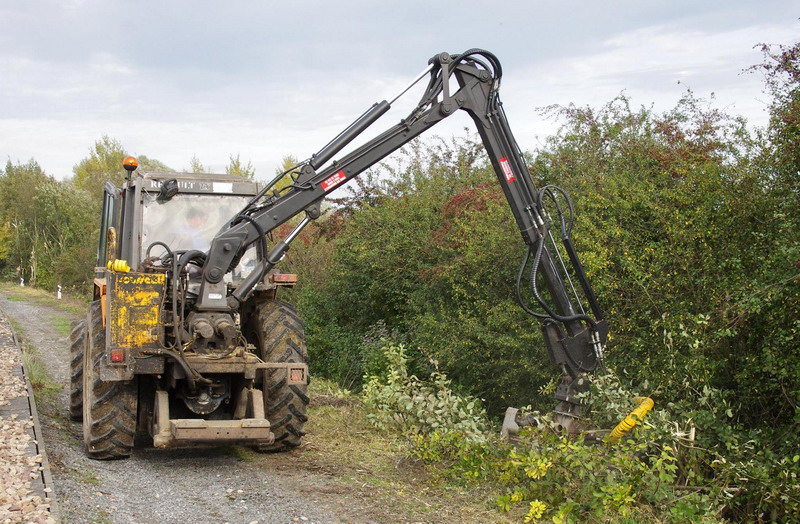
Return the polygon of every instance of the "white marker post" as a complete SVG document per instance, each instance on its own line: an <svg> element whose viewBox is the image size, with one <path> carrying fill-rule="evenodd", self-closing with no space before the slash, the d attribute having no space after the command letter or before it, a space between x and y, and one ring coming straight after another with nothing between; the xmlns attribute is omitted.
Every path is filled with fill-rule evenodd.
<svg viewBox="0 0 800 524"><path fill-rule="evenodd" d="M59 285L57 287L57 299L62 299L62 287L63 286Z"/></svg>

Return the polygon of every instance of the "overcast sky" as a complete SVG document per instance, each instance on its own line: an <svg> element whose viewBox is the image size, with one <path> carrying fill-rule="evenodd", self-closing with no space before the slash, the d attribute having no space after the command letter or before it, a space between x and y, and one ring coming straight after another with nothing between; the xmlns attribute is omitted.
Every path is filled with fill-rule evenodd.
<svg viewBox="0 0 800 524"><path fill-rule="evenodd" d="M505 70L501 94L514 134L523 149L533 149L555 130L556 123L544 118L536 109L551 104L602 105L623 91L638 105L671 109L688 87L701 98L716 97L715 106L743 116L753 125L766 125L766 99L760 74L742 74L742 70L763 60L756 43L791 44L800 38L800 7L796 0L654 1L392 0L288 1L185 1L0 0L0 161L36 159L48 173L60 178L71 176L73 166L88 155L89 149L104 133L120 141L130 154L144 154L177 169L186 168L195 154L206 167L222 171L233 153L254 164L258 178L269 178L287 153L302 159L315 152L373 103L391 97L426 67L428 58L441 51L457 53L476 46L497 54ZM397 122L417 100L418 90L405 97L375 125L382 130ZM465 115L458 115L433 132L448 137L472 123Z"/></svg>

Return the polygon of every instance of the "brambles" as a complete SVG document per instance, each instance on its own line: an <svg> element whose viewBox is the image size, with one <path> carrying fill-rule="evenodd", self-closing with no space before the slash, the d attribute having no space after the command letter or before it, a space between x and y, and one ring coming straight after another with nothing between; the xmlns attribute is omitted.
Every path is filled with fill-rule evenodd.
<svg viewBox="0 0 800 524"><path fill-rule="evenodd" d="M426 381L408 373L408 360L405 347L387 343L383 348L387 364L385 376L372 376L365 379L363 398L369 410L367 417L377 428L421 435L455 432L470 440L484 440L488 421L479 399L458 394L451 389L451 381L437 368Z"/></svg>

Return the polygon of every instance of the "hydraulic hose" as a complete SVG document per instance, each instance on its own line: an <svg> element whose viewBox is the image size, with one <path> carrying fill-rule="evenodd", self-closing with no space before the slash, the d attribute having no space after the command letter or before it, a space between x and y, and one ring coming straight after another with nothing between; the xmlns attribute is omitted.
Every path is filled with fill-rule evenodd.
<svg viewBox="0 0 800 524"><path fill-rule="evenodd" d="M635 400L638 404L636 408L622 421L615 427L607 437L605 441L611 444L616 443L637 424L637 422L643 419L646 415L654 406L654 401L648 397L636 397Z"/></svg>
<svg viewBox="0 0 800 524"><path fill-rule="evenodd" d="M537 318L546 319L550 316L536 311L530 308L524 301L521 294L521 284L523 275L531 254L532 247L528 246L519 269L515 286L515 294L519 304L525 312Z"/></svg>
<svg viewBox="0 0 800 524"><path fill-rule="evenodd" d="M237 215L237 216L245 214L252 209L259 200L286 175L295 171L303 167L309 163L311 159L307 159L289 168L277 175L260 190L256 195L252 197L242 210ZM230 228L233 224L229 224Z"/></svg>
<svg viewBox="0 0 800 524"><path fill-rule="evenodd" d="M538 192L538 201L544 212L544 199L547 195L553 202L559 217L560 227L562 237L566 239L570 237L571 231L574 225L574 209L572 201L568 194L560 187L553 185L547 185ZM567 203L569 211L569 220L565 222L563 211L554 193L555 192L560 193Z"/></svg>
<svg viewBox="0 0 800 524"><path fill-rule="evenodd" d="M173 256L173 253L169 246L165 243L160 241L155 241L149 245L146 251L145 257L146 259L150 257L150 253L153 247L158 246L163 247L166 251L164 258L168 258Z"/></svg>
<svg viewBox="0 0 800 524"><path fill-rule="evenodd" d="M212 382L196 371L186 362L183 350L183 343L181 335L183 314L183 311L178 309L178 292L180 275L184 268L191 260L196 259L205 260L206 254L198 250L191 250L183 253L179 252L171 253L172 259L172 304L173 326L174 335L175 339L173 348L162 346L161 351L174 359L184 370L190 390L194 391L198 381L208 385ZM185 306L185 296L181 302L181 307Z"/></svg>
<svg viewBox="0 0 800 524"><path fill-rule="evenodd" d="M207 255L205 252L198 250L190 250L181 254L177 264L177 269L180 275L186 265L193 260L197 259L201 260L201 264L205 262Z"/></svg>
<svg viewBox="0 0 800 524"><path fill-rule="evenodd" d="M590 326L592 330L597 330L596 323L592 318L584 314L578 314L563 316L556 313L549 306L539 293L536 281L539 266L541 262L544 245L544 237L538 243L531 273L530 284L532 290L535 297L545 311L547 312L548 316L560 322L584 321Z"/></svg>

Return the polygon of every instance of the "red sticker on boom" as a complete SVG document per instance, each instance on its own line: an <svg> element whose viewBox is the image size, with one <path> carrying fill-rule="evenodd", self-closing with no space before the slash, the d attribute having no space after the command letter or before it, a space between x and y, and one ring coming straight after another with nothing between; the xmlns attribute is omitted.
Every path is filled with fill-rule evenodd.
<svg viewBox="0 0 800 524"><path fill-rule="evenodd" d="M343 170L340 171L321 182L321 186L325 192L329 191L340 184L346 180L346 176Z"/></svg>
<svg viewBox="0 0 800 524"><path fill-rule="evenodd" d="M515 177L507 157L502 157L499 161L501 168L506 179L509 183L515 181Z"/></svg>

